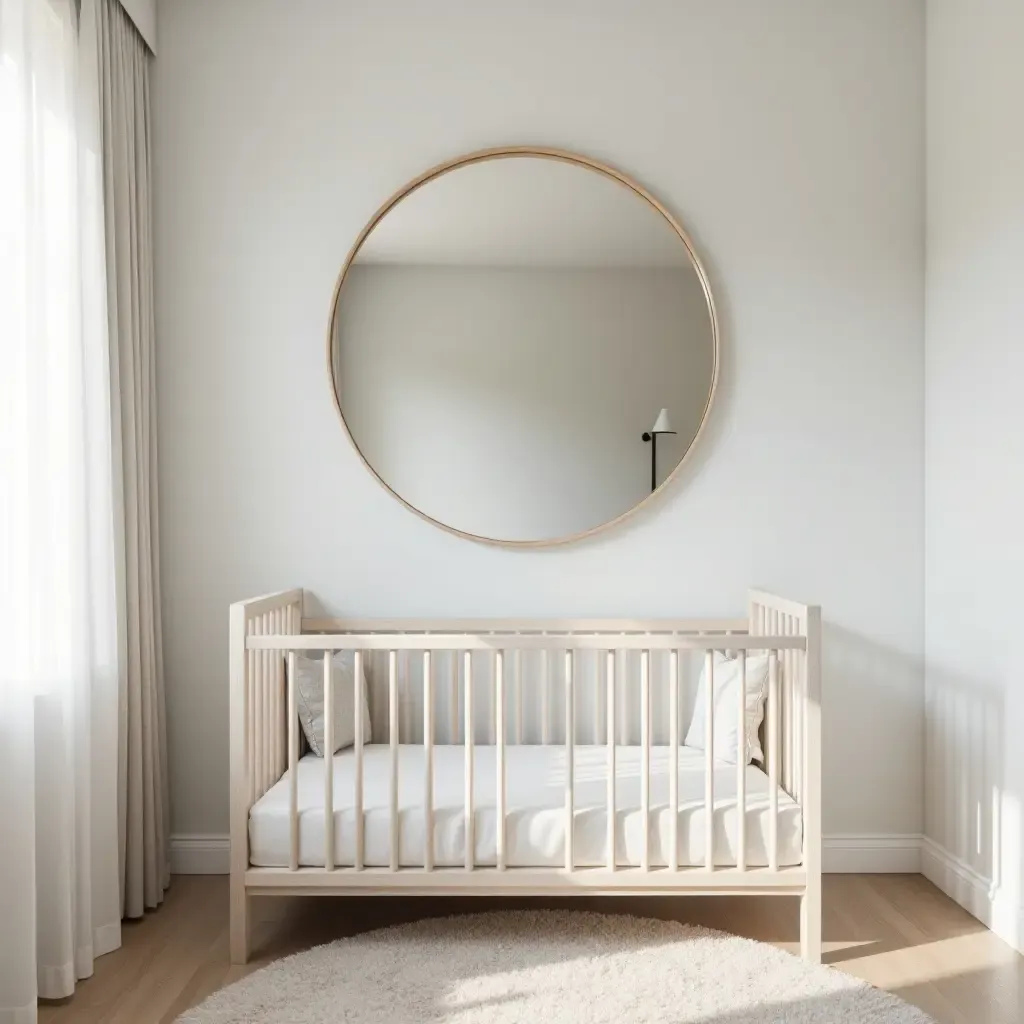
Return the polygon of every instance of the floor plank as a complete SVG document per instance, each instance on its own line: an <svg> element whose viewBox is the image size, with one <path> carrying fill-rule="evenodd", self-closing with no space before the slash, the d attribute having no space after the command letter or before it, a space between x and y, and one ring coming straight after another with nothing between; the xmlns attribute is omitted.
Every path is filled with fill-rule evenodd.
<svg viewBox="0 0 1024 1024"><path fill-rule="evenodd" d="M313 898L258 900L254 959L244 969L228 963L228 885L224 876L178 876L162 908L139 922L125 923L122 948L98 960L94 977L83 982L70 1000L41 1004L39 1024L167 1024L211 993L282 956L334 938L416 918L516 906L571 908L637 914L706 925L797 951L798 947L797 901L781 897L629 898L580 897L570 900L502 900L486 898ZM942 1024L1016 1024L1024 1019L1024 959L919 875L829 875L824 882L824 945L826 962L888 990L923 1008Z"/></svg>

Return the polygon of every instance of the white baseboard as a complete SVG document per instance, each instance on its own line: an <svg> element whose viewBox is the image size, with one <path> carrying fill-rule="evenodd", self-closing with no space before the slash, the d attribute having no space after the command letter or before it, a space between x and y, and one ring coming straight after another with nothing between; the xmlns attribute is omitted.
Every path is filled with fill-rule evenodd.
<svg viewBox="0 0 1024 1024"><path fill-rule="evenodd" d="M995 934L1019 952L1024 952L1024 909L991 882L966 863L929 838L923 837L921 850L923 874L943 892L977 918Z"/></svg>
<svg viewBox="0 0 1024 1024"><path fill-rule="evenodd" d="M170 873L179 875L230 874L230 838L225 834L172 835L170 843Z"/></svg>
<svg viewBox="0 0 1024 1024"><path fill-rule="evenodd" d="M825 837L823 841L823 871L831 873L919 873L921 869L921 835L868 835L838 835ZM227 835L219 834L177 835L171 838L170 862L172 874L228 874L230 867L230 843Z"/></svg>
<svg viewBox="0 0 1024 1024"><path fill-rule="evenodd" d="M840 834L823 837L823 872L828 873L921 873L921 845L922 837L918 834Z"/></svg>

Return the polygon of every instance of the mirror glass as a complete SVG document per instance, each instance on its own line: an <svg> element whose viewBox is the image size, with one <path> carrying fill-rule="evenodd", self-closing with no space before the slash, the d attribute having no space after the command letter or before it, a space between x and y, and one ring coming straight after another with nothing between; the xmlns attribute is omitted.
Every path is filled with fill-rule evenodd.
<svg viewBox="0 0 1024 1024"><path fill-rule="evenodd" d="M375 221L341 275L330 331L330 364L339 411L362 457L381 481L412 508L448 528L486 540L519 543L557 542L587 533L626 514L666 481L695 440L709 406L716 376L717 340L705 281L680 230L639 191L603 168L573 158L518 153L465 158L403 194Z"/></svg>

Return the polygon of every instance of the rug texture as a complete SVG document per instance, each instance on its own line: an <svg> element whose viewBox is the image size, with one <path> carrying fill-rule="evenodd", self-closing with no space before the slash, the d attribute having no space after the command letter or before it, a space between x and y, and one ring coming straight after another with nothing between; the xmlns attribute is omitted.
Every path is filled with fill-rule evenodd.
<svg viewBox="0 0 1024 1024"><path fill-rule="evenodd" d="M277 962L228 987L178 1019L183 1024L329 1024L336 1022L450 1022L460 1024L510 1024L514 1022L689 1024L835 1024L935 1024L926 1014L837 970L810 965L768 945L701 928L641 918L570 912L504 912L429 920L375 931L321 946Z"/></svg>

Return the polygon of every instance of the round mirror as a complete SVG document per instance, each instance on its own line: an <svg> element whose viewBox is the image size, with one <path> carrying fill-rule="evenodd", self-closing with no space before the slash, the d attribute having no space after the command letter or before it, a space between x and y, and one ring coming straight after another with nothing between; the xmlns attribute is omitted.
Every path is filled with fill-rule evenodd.
<svg viewBox="0 0 1024 1024"><path fill-rule="evenodd" d="M682 227L639 185L606 166L562 152L517 149L476 153L436 168L411 183L383 207L361 233L340 275L334 298L328 343L332 384L340 415L366 465L406 506L449 530L481 540L513 544L555 543L588 534L629 514L672 476L701 431L714 393L718 364L717 324L706 276Z"/></svg>

